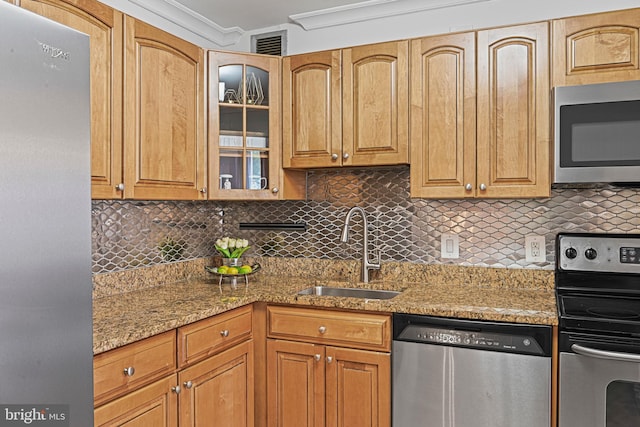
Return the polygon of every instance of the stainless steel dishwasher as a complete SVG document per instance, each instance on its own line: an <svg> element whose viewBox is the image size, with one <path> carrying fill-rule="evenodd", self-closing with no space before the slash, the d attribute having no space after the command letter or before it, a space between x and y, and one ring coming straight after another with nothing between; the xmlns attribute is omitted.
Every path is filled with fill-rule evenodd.
<svg viewBox="0 0 640 427"><path fill-rule="evenodd" d="M551 418L551 326L462 320L404 314L393 314L392 381L393 427L549 427Z"/></svg>

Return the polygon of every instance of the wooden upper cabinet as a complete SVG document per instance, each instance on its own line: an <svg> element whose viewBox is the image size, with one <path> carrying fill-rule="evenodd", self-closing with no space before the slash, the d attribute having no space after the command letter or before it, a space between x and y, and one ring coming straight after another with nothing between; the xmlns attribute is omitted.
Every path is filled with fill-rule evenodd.
<svg viewBox="0 0 640 427"><path fill-rule="evenodd" d="M572 17L553 21L553 86L575 85L640 79L640 58L639 50L640 28L640 9L627 10Z"/></svg>
<svg viewBox="0 0 640 427"><path fill-rule="evenodd" d="M341 51L335 50L292 56L283 58L283 109L283 167L311 168L316 167L337 166L341 164L339 157L332 159L332 154L341 154L342 125L341 118Z"/></svg>
<svg viewBox="0 0 640 427"><path fill-rule="evenodd" d="M342 51L342 93L343 111L342 126L343 130L342 145L342 166L356 166L402 164L408 164L408 41L398 41L350 48Z"/></svg>
<svg viewBox="0 0 640 427"><path fill-rule="evenodd" d="M544 22L477 32L477 182L478 194L483 197L550 197L550 132L549 117L550 113L549 64L549 23Z"/></svg>
<svg viewBox="0 0 640 427"><path fill-rule="evenodd" d="M283 167L288 168L303 168L407 164L408 160L408 40L362 46L341 50L326 51L287 57L283 58Z"/></svg>
<svg viewBox="0 0 640 427"><path fill-rule="evenodd" d="M415 197L438 198L460 198L473 196L476 185L476 156L476 102L475 33L471 32L411 40L411 77L412 87L410 105L411 129L411 195Z"/></svg>
<svg viewBox="0 0 640 427"><path fill-rule="evenodd" d="M206 166L204 132L204 57L202 49L156 28L127 16L125 20L124 92L125 178L126 182L125 197L133 199L158 199L189 200L206 199Z"/></svg>
<svg viewBox="0 0 640 427"><path fill-rule="evenodd" d="M225 52L208 52L209 91L208 101L209 183L209 198L229 200L276 200L282 197L283 191L280 177L281 165L281 93L280 58L275 56Z"/></svg>
<svg viewBox="0 0 640 427"><path fill-rule="evenodd" d="M411 41L411 79L412 83L411 106L412 145L411 197L446 198L485 197L489 198L548 197L550 193L549 61L548 23L538 23L482 31L431 37Z"/></svg>
<svg viewBox="0 0 640 427"><path fill-rule="evenodd" d="M90 52L91 139L92 199L105 199L122 198L122 193L117 186L123 182L122 155L122 37L123 17L122 13L94 0L20 0L21 7L87 34L90 36L91 54Z"/></svg>

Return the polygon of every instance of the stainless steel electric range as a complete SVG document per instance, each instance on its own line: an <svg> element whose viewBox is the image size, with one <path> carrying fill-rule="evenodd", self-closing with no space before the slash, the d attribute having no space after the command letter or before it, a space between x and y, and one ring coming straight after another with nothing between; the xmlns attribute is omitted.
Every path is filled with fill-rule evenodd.
<svg viewBox="0 0 640 427"><path fill-rule="evenodd" d="M560 233L556 239L556 258L555 283L559 314L559 427L621 427L640 426L640 234L610 234Z"/></svg>

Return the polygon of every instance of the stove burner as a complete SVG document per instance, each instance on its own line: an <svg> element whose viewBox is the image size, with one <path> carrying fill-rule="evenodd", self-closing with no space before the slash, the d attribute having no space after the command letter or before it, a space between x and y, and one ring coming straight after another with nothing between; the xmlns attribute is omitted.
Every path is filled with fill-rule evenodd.
<svg viewBox="0 0 640 427"><path fill-rule="evenodd" d="M621 309L617 309L602 307L594 307L590 308L586 308L586 312L596 317L613 319L626 320L636 319L640 318L640 314L634 311L630 310Z"/></svg>

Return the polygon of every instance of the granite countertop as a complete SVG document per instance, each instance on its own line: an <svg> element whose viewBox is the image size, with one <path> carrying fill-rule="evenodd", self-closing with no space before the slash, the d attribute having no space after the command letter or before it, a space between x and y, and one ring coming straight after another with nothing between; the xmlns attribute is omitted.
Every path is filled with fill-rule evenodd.
<svg viewBox="0 0 640 427"><path fill-rule="evenodd" d="M250 276L248 288L241 279L235 291L226 281L220 290L217 277L197 275L177 282L94 298L94 354L96 354L254 302L289 304L393 313L398 312L449 317L553 325L557 324L557 312L555 296L547 272L509 271L497 271L490 269L461 270L451 274L451 269L441 269L437 272L429 271L424 277L419 274L405 275L403 281L387 272L385 279L366 284L351 280L324 279L318 276L300 277L260 272ZM296 293L308 286L362 287L381 289L402 290L401 294L390 300L367 300L356 298L317 296L301 296ZM503 276L516 285L505 286Z"/></svg>

